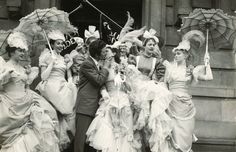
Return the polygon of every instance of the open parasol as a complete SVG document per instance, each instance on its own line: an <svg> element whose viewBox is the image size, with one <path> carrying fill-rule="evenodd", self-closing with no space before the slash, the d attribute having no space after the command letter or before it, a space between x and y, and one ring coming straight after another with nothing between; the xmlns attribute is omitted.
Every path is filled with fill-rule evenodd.
<svg viewBox="0 0 236 152"><path fill-rule="evenodd" d="M52 51L47 35L47 33L53 30L60 30L62 33L67 34L71 32L75 32L77 29L72 25L71 24L69 20L69 14L54 7L52 8L42 9L38 9L33 12L30 14L20 19L20 23L17 28L14 29L14 31L18 31L23 33L27 36L28 40L32 46L33 45L42 42L47 42L51 51Z"/></svg>
<svg viewBox="0 0 236 152"><path fill-rule="evenodd" d="M206 34L206 49L205 58L206 56L210 57L209 56L208 50L209 42L215 47L215 46L219 46L224 43L232 43L236 37L236 26L235 28L236 17L230 16L224 13L222 10L218 9L212 9L208 10L202 9L196 9L191 13L190 13L188 17L183 18L183 23L179 31L183 34L184 34L192 30L199 30Z"/></svg>

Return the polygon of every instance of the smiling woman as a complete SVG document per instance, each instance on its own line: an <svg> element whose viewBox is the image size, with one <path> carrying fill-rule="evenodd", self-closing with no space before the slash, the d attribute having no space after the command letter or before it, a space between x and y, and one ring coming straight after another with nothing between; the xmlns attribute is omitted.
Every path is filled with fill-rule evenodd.
<svg viewBox="0 0 236 152"><path fill-rule="evenodd" d="M42 80L37 87L41 94L43 96L53 105L58 113L59 121L59 136L60 146L61 150L65 149L70 142L69 136L67 132L74 134L75 130L75 123L74 125L75 120L74 109L77 92L77 87L73 84L71 75L70 70L72 63L72 59L68 58L68 56L65 58L59 54L63 49L63 43L65 39L64 35L59 31L53 31L48 34L49 39L52 50L46 49L41 53L39 60L39 65L41 69L41 76ZM66 74L68 79L64 78Z"/></svg>

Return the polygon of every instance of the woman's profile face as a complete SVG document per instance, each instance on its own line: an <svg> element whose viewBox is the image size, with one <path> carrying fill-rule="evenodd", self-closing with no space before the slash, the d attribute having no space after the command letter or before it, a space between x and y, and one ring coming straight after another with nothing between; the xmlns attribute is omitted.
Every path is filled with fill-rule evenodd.
<svg viewBox="0 0 236 152"><path fill-rule="evenodd" d="M54 51L55 50L57 53L61 53L62 49L63 51L64 45L63 40L58 39L58 40L55 41L52 47Z"/></svg>
<svg viewBox="0 0 236 152"><path fill-rule="evenodd" d="M112 52L111 48L106 48L106 59L110 59L114 57L114 53Z"/></svg>
<svg viewBox="0 0 236 152"><path fill-rule="evenodd" d="M186 60L186 53L185 55L184 50L176 50L174 53L174 58L176 62L181 62Z"/></svg>
<svg viewBox="0 0 236 152"><path fill-rule="evenodd" d="M156 43L153 39L149 39L151 40L148 40L145 46L145 52L148 53L152 53L153 52L156 45Z"/></svg>

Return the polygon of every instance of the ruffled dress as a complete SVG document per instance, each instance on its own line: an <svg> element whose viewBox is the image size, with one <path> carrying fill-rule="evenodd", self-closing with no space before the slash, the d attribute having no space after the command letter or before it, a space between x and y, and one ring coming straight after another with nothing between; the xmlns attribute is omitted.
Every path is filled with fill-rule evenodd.
<svg viewBox="0 0 236 152"><path fill-rule="evenodd" d="M52 70L47 80L41 81L38 85L36 89L40 91L40 94L46 98L53 106L57 111L58 112L59 122L59 137L61 149L62 149L66 148L69 144L71 140L67 132L69 131L73 136L75 132L75 105L77 93L77 89L75 85L74 85L72 81L67 82L65 78L66 69L66 65L63 57L61 56L60 56L56 58L56 62L53 66ZM47 67L49 64L52 58L52 56L49 50L45 50L45 51L41 53L39 60L39 66L42 67L42 66Z"/></svg>
<svg viewBox="0 0 236 152"><path fill-rule="evenodd" d="M134 141L133 132L133 117L131 109L130 104L129 98L127 94L114 84L114 80L107 78L109 79L106 84L106 88L109 94L110 98L108 99L101 99L99 108L97 111L95 119L92 122L90 126L87 131L87 140L92 147L103 152L137 152L140 147L140 145ZM110 70L109 77L113 75Z"/></svg>
<svg viewBox="0 0 236 152"><path fill-rule="evenodd" d="M167 138L170 134L172 126L172 122L170 118L166 112L173 97L172 93L166 87L163 82L157 82L150 79L154 71L155 71L156 59L151 57L150 58L141 56L136 62L137 62L136 68L141 72L141 76L135 76L138 78L131 78L131 83L133 80L132 90L135 91L131 94L134 98L134 103L139 110L134 111L136 112L135 129L140 130L143 140L143 146L148 146L154 152L156 147L160 147L165 138Z"/></svg>
<svg viewBox="0 0 236 152"><path fill-rule="evenodd" d="M0 92L0 109L1 113L0 118L0 143L1 147L0 152L34 152L38 151L47 152L59 152L58 140L55 129L58 122L56 112L52 106L43 98L36 93L31 90L25 88L27 82L28 76L24 73L24 69L17 67L10 62L6 62L5 67L0 68L1 74L3 73L5 68L9 68L14 69L14 72L3 77L0 81L0 85L2 86L2 90Z"/></svg>

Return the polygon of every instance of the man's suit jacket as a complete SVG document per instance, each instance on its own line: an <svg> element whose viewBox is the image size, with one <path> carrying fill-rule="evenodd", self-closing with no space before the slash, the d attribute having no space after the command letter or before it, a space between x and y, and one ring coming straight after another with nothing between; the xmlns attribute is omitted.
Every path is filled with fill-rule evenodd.
<svg viewBox="0 0 236 152"><path fill-rule="evenodd" d="M106 81L109 73L107 69L102 68L99 70L95 64L95 63L91 57L88 57L81 65L79 75L80 78L79 83L79 90L77 95L76 108L76 112L82 114L88 115L91 116L95 116L96 111L98 108L98 103L100 96L100 90Z"/></svg>

